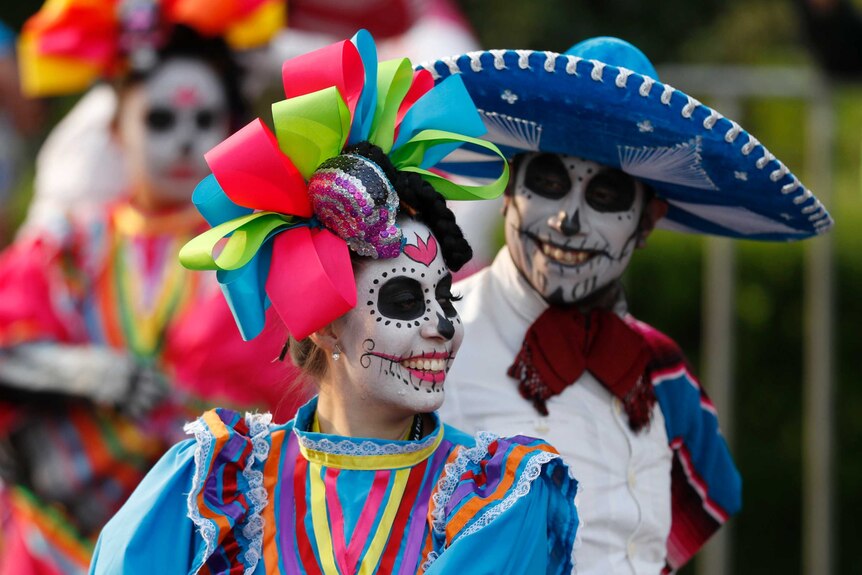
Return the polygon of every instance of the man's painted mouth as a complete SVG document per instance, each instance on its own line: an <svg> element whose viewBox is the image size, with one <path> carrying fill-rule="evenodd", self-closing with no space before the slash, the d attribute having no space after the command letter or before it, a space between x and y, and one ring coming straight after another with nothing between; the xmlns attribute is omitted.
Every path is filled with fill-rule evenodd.
<svg viewBox="0 0 862 575"><path fill-rule="evenodd" d="M599 256L607 256L606 252L600 250L582 249L577 249L541 240L538 236L524 230L522 234L534 242L542 253L550 260L560 265L576 267L582 265Z"/></svg>

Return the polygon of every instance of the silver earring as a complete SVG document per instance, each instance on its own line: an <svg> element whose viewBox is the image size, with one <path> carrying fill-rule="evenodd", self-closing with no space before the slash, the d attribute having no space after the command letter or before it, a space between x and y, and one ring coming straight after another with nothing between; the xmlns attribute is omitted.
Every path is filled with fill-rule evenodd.
<svg viewBox="0 0 862 575"><path fill-rule="evenodd" d="M337 344L335 344L335 346L334 350L331 355L332 355L332 359L335 361L339 360L341 355L341 351Z"/></svg>

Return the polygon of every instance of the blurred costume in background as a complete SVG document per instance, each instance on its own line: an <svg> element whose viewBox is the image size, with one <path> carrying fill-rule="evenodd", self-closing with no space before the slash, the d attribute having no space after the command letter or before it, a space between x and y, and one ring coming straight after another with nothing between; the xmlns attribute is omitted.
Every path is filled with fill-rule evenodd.
<svg viewBox="0 0 862 575"><path fill-rule="evenodd" d="M482 114L489 133L484 137L500 146L514 166L504 212L506 244L491 266L455 286L463 295L461 310L468 336L450 376L449 394L441 412L443 420L467 430L537 434L559 447L583 487L578 510L583 520L577 570L581 574L652 573L677 569L741 506L741 481L718 425L715 409L675 341L629 314L619 278L656 223L665 229L774 241L799 240L827 231L833 222L823 206L778 159L736 123L680 91L659 82L653 65L635 46L614 38L596 38L576 45L566 53L497 50L470 53L427 66L440 79L459 74ZM452 154L438 167L481 180L497 161L476 149Z"/></svg>
<svg viewBox="0 0 862 575"><path fill-rule="evenodd" d="M481 199L501 195L509 174L505 163L488 186L461 186L429 170L450 150L468 143L500 155L493 145L475 139L485 129L459 78L435 85L428 71L415 72L407 58L377 63L373 40L362 30L354 38L285 62L283 74L286 98L272 105L275 134L256 119L206 155L213 172L195 192L195 202L214 227L187 244L180 257L186 266L236 274L227 291L244 337L254 338L262 327L263 310L270 301L291 331L291 346L318 341L305 338L337 331L341 348L315 348L326 367L306 372L323 376L321 395L301 408L292 422L273 426L266 415L210 410L188 428L195 437L169 451L102 533L94 557L92 573L429 573L570 574L577 521L574 499L577 485L553 447L532 438L471 437L441 424L433 411L442 402L445 367L455 354L463 332L452 302L450 268L457 269L471 254L443 200ZM411 425L386 437L354 437L321 432L334 395L361 421L401 415ZM422 352L424 365L399 360L394 354ZM230 233L226 248L215 258L212 248ZM356 386L366 387L361 401L349 391Z"/></svg>
<svg viewBox="0 0 862 575"><path fill-rule="evenodd" d="M20 48L23 85L30 93L48 94L80 89L99 77L114 80L119 104L108 133L119 142L129 175L123 195L91 212L53 218L48 227L26 233L0 257L0 466L13 512L5 554L0 563L1 573L85 573L96 535L162 453L181 436L183 423L198 412L203 401L262 406L275 411L283 397L286 366L273 363L285 336L273 321L273 332L254 345L241 346L214 275L189 274L176 260L180 246L207 226L189 202L196 183L207 170L202 155L242 120L246 110L237 86L238 69L223 38L260 42L265 37L243 35L243 25L258 23L255 15L269 6L266 2L196 1L142 2L51 0L24 26ZM105 156L81 182L66 182L68 189L113 175L114 157ZM289 414L297 403L287 399Z"/></svg>

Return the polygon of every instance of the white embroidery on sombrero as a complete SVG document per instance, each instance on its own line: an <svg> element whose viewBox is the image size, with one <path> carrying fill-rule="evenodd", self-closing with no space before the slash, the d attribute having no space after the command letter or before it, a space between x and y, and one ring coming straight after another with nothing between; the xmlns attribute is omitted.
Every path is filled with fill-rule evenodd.
<svg viewBox="0 0 862 575"><path fill-rule="evenodd" d="M654 127L650 121L651 120L644 120L636 124L640 133L648 133L654 131Z"/></svg>
<svg viewBox="0 0 862 575"><path fill-rule="evenodd" d="M748 176L746 172L742 171L734 171L734 177L739 180L743 181L747 181L748 180Z"/></svg>
<svg viewBox="0 0 862 575"><path fill-rule="evenodd" d="M761 215L741 207L731 206L722 206L707 204L700 204L668 200L669 203L687 212L712 222L737 233L744 235L774 233L798 235L807 231L791 227L773 219Z"/></svg>
<svg viewBox="0 0 862 575"><path fill-rule="evenodd" d="M700 137L669 147L646 147L618 146L621 169L630 175L656 181L681 185L697 189L714 190L718 189L701 166L700 143Z"/></svg>
<svg viewBox="0 0 862 575"><path fill-rule="evenodd" d="M542 133L542 126L536 122L494 112L487 112L483 110L479 110L488 132L482 137L498 145L504 145L528 151L538 151Z"/></svg>

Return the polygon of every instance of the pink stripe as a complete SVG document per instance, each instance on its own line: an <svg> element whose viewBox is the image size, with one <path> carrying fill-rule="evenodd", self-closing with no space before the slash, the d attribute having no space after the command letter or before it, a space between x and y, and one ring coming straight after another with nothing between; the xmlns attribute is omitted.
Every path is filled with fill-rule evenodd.
<svg viewBox="0 0 862 575"><path fill-rule="evenodd" d="M343 574L352 573L348 568L348 552L345 546L345 542L343 514L337 494L337 480L339 473L339 469L327 468L325 472L325 492L328 510L330 511L329 517L332 535L332 539L336 561L339 569Z"/></svg>
<svg viewBox="0 0 862 575"><path fill-rule="evenodd" d="M391 474L391 470L380 470L375 473L375 477L368 497L355 527L348 551L348 564L355 567L368 538L371 529L384 496L388 491L388 487Z"/></svg>

